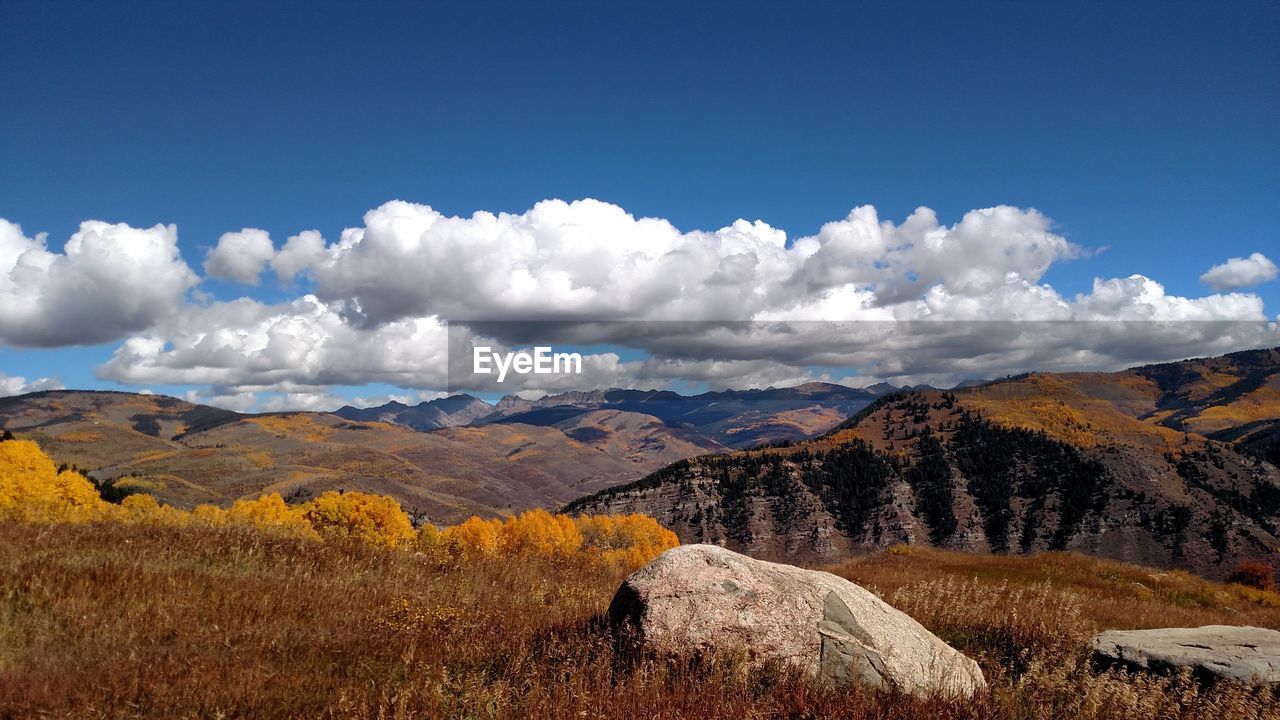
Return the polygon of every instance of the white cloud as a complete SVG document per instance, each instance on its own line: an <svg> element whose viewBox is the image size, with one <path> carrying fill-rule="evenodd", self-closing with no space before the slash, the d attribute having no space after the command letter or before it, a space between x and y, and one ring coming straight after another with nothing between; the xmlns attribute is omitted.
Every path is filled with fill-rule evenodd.
<svg viewBox="0 0 1280 720"><path fill-rule="evenodd" d="M0 218L0 336L0 341L14 346L43 347L98 344L147 329L183 302L186 292L199 281L178 253L176 227L159 225L145 229L96 221L84 221L59 254L46 248L46 235L27 238L19 226Z"/></svg>
<svg viewBox="0 0 1280 720"><path fill-rule="evenodd" d="M921 206L900 225L880 221L874 207L865 206L854 209L846 219L824 225L816 237L798 240L796 246L806 257L796 278L811 292L842 286L874 288L876 304L892 304L916 298L933 286L945 286L952 295L978 297L1007 284L1019 282L1035 285L1054 261L1077 257L1082 249L1050 231L1051 221L1039 212L1004 206L968 212L956 226L941 226L933 210Z"/></svg>
<svg viewBox="0 0 1280 720"><path fill-rule="evenodd" d="M268 233L262 229L246 228L238 232L224 233L219 239L216 246L208 253L203 266L207 275L214 278L230 280L249 285L258 285L259 277L265 266L276 255Z"/></svg>
<svg viewBox="0 0 1280 720"><path fill-rule="evenodd" d="M41 391L63 389L64 385L56 378L39 378L30 382L20 376L10 376L0 371L0 397L5 397Z"/></svg>
<svg viewBox="0 0 1280 720"><path fill-rule="evenodd" d="M351 327L331 308L308 294L286 304L268 305L247 298L200 307L190 306L157 326L151 333L128 338L97 371L100 377L136 384L194 384L236 388L302 388L340 384L357 385L379 382L403 387L442 388L447 380L445 328L432 318L409 318L370 329Z"/></svg>
<svg viewBox="0 0 1280 720"><path fill-rule="evenodd" d="M282 282L289 282L296 276L323 259L326 252L324 239L318 231L309 230L290 237L283 248L270 260L270 265Z"/></svg>
<svg viewBox="0 0 1280 720"><path fill-rule="evenodd" d="M191 390L186 393L184 399L189 402L199 404L208 405L236 412L250 412L255 410L257 406L257 396L251 392L228 393L206 392Z"/></svg>
<svg viewBox="0 0 1280 720"><path fill-rule="evenodd" d="M714 232L681 232L664 219L635 218L616 206L593 200L540 202L525 214L479 212L468 218L446 217L426 206L394 201L367 213L364 227L348 230L308 267L316 282L316 295L356 324L375 325L407 317L436 316L451 319L577 318L594 320L650 318L711 319L749 314L769 306L795 269L796 254L784 248L786 234L765 224L740 221Z"/></svg>
<svg viewBox="0 0 1280 720"><path fill-rule="evenodd" d="M300 411L327 412L335 410L347 403L340 398L321 392L306 392L302 393L287 393L269 398L261 404L260 410L267 412Z"/></svg>
<svg viewBox="0 0 1280 720"><path fill-rule="evenodd" d="M1260 252L1254 252L1247 258L1234 257L1224 263L1215 265L1200 277L1201 282L1216 290L1233 290L1248 287L1272 280L1277 276L1278 270L1276 264Z"/></svg>
<svg viewBox="0 0 1280 720"><path fill-rule="evenodd" d="M469 217L447 217L423 205L394 201L369 211L363 227L349 229L328 246L317 231L300 232L276 253L263 230L225 234L205 263L209 273L254 284L267 264L284 283L305 275L312 293L272 305L251 299L178 305L172 312L153 312L97 371L100 376L129 384L202 384L226 406L243 406L270 392L272 407L319 408L336 400L329 387L378 383L425 392L442 390L447 380L445 320L460 321L503 348L529 345L527 320L573 320L560 343L640 348L651 357L625 363L611 352L587 353L582 376L518 378L476 389L526 392L633 385L659 387L687 379L730 388L789 384L823 376L821 368L852 368L879 379L986 377L1029 369L1108 367L1280 343L1258 296L1242 292L1180 298L1146 276L1096 279L1091 290L1068 298L1043 281L1050 266L1088 253L1055 232L1051 221L1040 212L1004 206L971 211L953 225L943 225L932 210L919 208L900 224L882 220L870 205L789 244L785 233L760 221L739 220L719 230L682 232L663 219L633 217L617 206L590 199L569 203L549 199L520 214L478 212Z"/></svg>

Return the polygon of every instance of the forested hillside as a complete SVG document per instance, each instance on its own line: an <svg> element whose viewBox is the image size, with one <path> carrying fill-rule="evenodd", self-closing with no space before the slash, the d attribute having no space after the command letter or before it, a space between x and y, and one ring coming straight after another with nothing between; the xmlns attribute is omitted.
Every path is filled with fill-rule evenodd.
<svg viewBox="0 0 1280 720"><path fill-rule="evenodd" d="M884 397L827 435L812 441L679 462L635 483L605 491L571 504L571 510L628 510L653 514L688 541L705 540L769 557L833 557L848 551L908 542L975 551L1014 552L1071 549L1112 558L1221 575L1241 560L1272 555L1280 544L1280 473L1272 462L1275 450L1254 428L1280 417L1280 352L1266 350L1115 373L1037 374L955 391L907 392Z"/></svg>

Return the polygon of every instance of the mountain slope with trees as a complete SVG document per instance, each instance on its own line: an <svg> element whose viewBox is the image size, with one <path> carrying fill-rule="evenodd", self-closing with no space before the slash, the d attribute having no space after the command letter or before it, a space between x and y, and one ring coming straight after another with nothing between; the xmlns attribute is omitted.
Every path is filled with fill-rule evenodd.
<svg viewBox="0 0 1280 720"><path fill-rule="evenodd" d="M804 442L679 462L635 483L606 490L571 504L572 511L629 511L651 513L687 541L715 542L762 557L814 559L903 542L996 553L1067 549L1117 559L1220 576L1242 560L1273 556L1280 544L1280 472L1273 463L1275 448L1245 429L1280 419L1280 351L1260 350L1214 358L1138 368L1120 373L1036 374L954 391L917 391L885 396L824 437Z"/></svg>

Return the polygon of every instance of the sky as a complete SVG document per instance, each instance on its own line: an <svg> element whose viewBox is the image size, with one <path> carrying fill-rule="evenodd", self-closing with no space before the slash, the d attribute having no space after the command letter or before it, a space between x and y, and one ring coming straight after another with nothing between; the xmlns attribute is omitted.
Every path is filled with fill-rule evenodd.
<svg viewBox="0 0 1280 720"><path fill-rule="evenodd" d="M1280 7L1275 3L989 3L979 10L956 3L235 3L0 3L0 395L61 387L160 391L238 409L331 408L342 402L429 398L449 390L443 321L567 320L615 323L571 340L589 356L586 376L565 380L580 386L765 386L819 378L853 383L939 381L1033 369L1101 368L1275 344L1280 248ZM855 349L834 341L833 321L893 322L944 319L986 342L922 342L894 325L872 325ZM782 351L776 322L803 321L806 352ZM1008 319L1044 323L1015 340L972 323ZM722 337L716 322L750 323ZM1098 331L1113 320L1145 324ZM514 330L492 342L519 344ZM713 324L675 329L671 320Z"/></svg>

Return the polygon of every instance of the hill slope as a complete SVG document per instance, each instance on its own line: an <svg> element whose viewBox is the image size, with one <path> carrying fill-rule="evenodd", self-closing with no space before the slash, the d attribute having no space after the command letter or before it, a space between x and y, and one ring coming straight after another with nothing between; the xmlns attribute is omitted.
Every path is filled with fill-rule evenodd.
<svg viewBox="0 0 1280 720"><path fill-rule="evenodd" d="M585 414L558 427L510 423L422 432L383 422L353 422L324 412L242 415L159 396L104 392L54 391L0 400L0 425L38 442L57 462L77 465L100 480L123 478L119 483L153 494L161 500L184 508L207 502L225 505L238 498L276 491L291 500L306 499L330 489L348 489L390 494L411 512L438 522L453 522L474 514L489 516L564 503L582 495L638 478L679 458L723 450L716 442L667 426L652 416L604 411Z"/></svg>
<svg viewBox="0 0 1280 720"><path fill-rule="evenodd" d="M765 557L833 557L852 549L910 542L976 551L1019 552L1065 549L1166 567L1184 567L1213 575L1240 559L1270 554L1280 547L1280 471L1266 460L1275 450L1241 428L1266 427L1280 417L1280 351L1263 350L1110 373L1039 374L953 391L907 392L884 397L824 437L794 445L682 461L632 485L613 488L571 504L573 511L646 512L673 529L686 541L711 541Z"/></svg>

